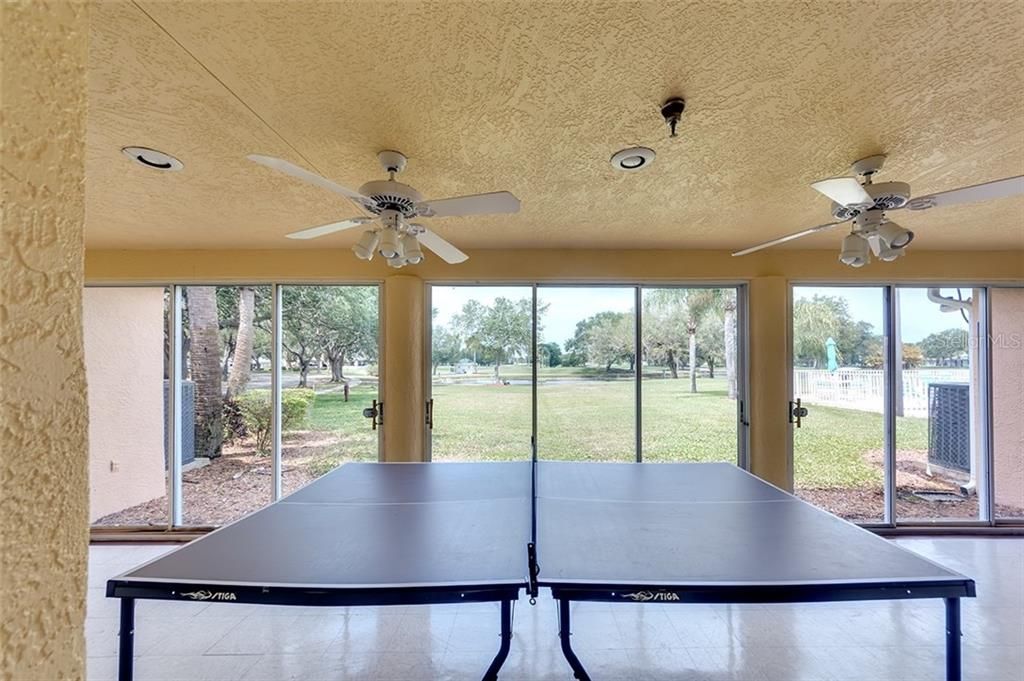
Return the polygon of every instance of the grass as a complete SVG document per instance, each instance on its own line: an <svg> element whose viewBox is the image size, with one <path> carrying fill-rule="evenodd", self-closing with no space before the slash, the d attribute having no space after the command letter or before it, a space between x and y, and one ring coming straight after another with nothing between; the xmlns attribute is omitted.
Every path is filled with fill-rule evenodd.
<svg viewBox="0 0 1024 681"><path fill-rule="evenodd" d="M538 401L538 455L545 459L606 461L634 461L635 439L634 382L630 380L588 380L594 371L573 366L539 370ZM433 460L527 460L530 456L531 418L531 390L529 385L453 384L434 385ZM699 378L697 394L690 393L687 377L643 380L643 449L645 461L736 461L736 403L727 397L725 379ZM882 483L882 467L866 459L869 452L882 450L883 424L882 414L809 405L810 413L794 436L794 463L797 488L879 487ZM376 396L376 386L362 385L352 389L348 404L340 391L317 394L305 429L334 434L339 440L324 456L323 464L329 468L345 460L376 460L376 438L361 410ZM927 449L927 419L898 418L897 439L901 449ZM512 366L501 370L504 378L527 378L529 373Z"/></svg>

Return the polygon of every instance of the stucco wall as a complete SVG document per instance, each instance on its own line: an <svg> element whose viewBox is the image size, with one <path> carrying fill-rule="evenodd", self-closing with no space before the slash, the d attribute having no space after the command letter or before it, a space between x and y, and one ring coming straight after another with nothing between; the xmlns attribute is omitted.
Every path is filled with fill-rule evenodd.
<svg viewBox="0 0 1024 681"><path fill-rule="evenodd" d="M993 446L994 462L995 502L1020 509L1016 516L1024 517L1024 413L1024 288L995 288L991 292L992 373Z"/></svg>
<svg viewBox="0 0 1024 681"><path fill-rule="evenodd" d="M163 336L164 288L86 288L83 300L85 359L88 384L89 425L90 521L105 515L165 495L163 424Z"/></svg>
<svg viewBox="0 0 1024 681"><path fill-rule="evenodd" d="M88 533L86 388L81 323L83 263L86 10L83 4L34 2L0 4L0 202L0 423L0 678L23 680L81 679L84 675L84 619Z"/></svg>

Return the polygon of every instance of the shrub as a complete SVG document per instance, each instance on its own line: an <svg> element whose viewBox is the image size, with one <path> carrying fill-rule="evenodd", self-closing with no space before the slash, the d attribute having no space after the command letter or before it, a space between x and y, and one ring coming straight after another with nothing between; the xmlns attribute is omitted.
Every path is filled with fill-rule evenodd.
<svg viewBox="0 0 1024 681"><path fill-rule="evenodd" d="M272 409L269 389L255 389L241 393L235 400L247 432L255 437L257 450L262 454L269 453L271 434L271 413ZM282 431L292 430L302 425L307 417L310 406L316 396L312 389L288 389L282 391L281 405L282 413Z"/></svg>

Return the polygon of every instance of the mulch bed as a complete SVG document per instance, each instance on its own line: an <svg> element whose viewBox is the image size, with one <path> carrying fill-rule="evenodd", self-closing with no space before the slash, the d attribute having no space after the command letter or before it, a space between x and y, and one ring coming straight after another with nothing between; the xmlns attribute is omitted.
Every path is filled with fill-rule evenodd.
<svg viewBox="0 0 1024 681"><path fill-rule="evenodd" d="M895 513L898 520L923 519L979 519L978 499L976 494L961 495L960 485L967 482L967 477L933 468L933 476L927 474L927 450L912 450L900 449L897 454L896 469L896 490ZM858 522L882 522L884 515L884 492L881 484L869 488L797 489L797 495L815 505L841 517ZM943 501L927 500L917 496L915 492L942 492L956 496L956 500ZM866 452L865 460L882 470L884 454L881 449ZM1014 517L1021 515L1021 510L997 505L996 514L1000 517Z"/></svg>
<svg viewBox="0 0 1024 681"><path fill-rule="evenodd" d="M189 526L224 525L264 506L271 501L272 474L270 457L256 453L252 440L224 445L222 456L207 465L186 471L183 476L183 522ZM936 475L928 476L926 470L927 452L923 450L899 450L896 479L897 487L896 512L898 519L978 519L977 495L960 496L960 481ZM314 432L290 432L282 444L282 491L287 494L309 483L324 471L329 456L336 456L340 440L335 434ZM883 490L880 484L872 488L800 489L796 492L800 497L836 515L859 522L880 522L884 514ZM94 525L167 526L167 500L164 496L103 517ZM947 492L958 496L956 501L928 501L914 495L920 491ZM881 468L882 463L881 449L866 453L865 460ZM996 512L1002 517L1019 517L1023 510L999 506Z"/></svg>
<svg viewBox="0 0 1024 681"><path fill-rule="evenodd" d="M256 453L252 439L224 445L221 456L206 465L188 470L183 474L183 524L190 526L224 525L262 507L271 501L272 487L272 469L270 456ZM323 471L325 458L339 447L340 440L335 434L316 432L289 432L282 443L282 487L285 495L307 484ZM167 526L168 504L166 495L98 519L93 525Z"/></svg>

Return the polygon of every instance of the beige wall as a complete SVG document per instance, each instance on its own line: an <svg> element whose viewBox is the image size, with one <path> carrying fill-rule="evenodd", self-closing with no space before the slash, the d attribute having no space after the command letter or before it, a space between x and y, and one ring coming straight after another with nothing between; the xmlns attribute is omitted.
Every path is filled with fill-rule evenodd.
<svg viewBox="0 0 1024 681"><path fill-rule="evenodd" d="M990 299L992 343L992 402L995 503L1019 508L1016 517L1024 516L1024 288L997 288L992 290Z"/></svg>
<svg viewBox="0 0 1024 681"><path fill-rule="evenodd" d="M83 4L34 2L0 4L0 167L0 215L0 497L0 678L23 680L81 679L84 675L84 620L88 531L86 378L83 361L81 314L83 264L86 11Z"/></svg>
<svg viewBox="0 0 1024 681"><path fill-rule="evenodd" d="M85 359L88 384L89 426L90 520L165 495L163 426L164 288L86 288L83 301Z"/></svg>

